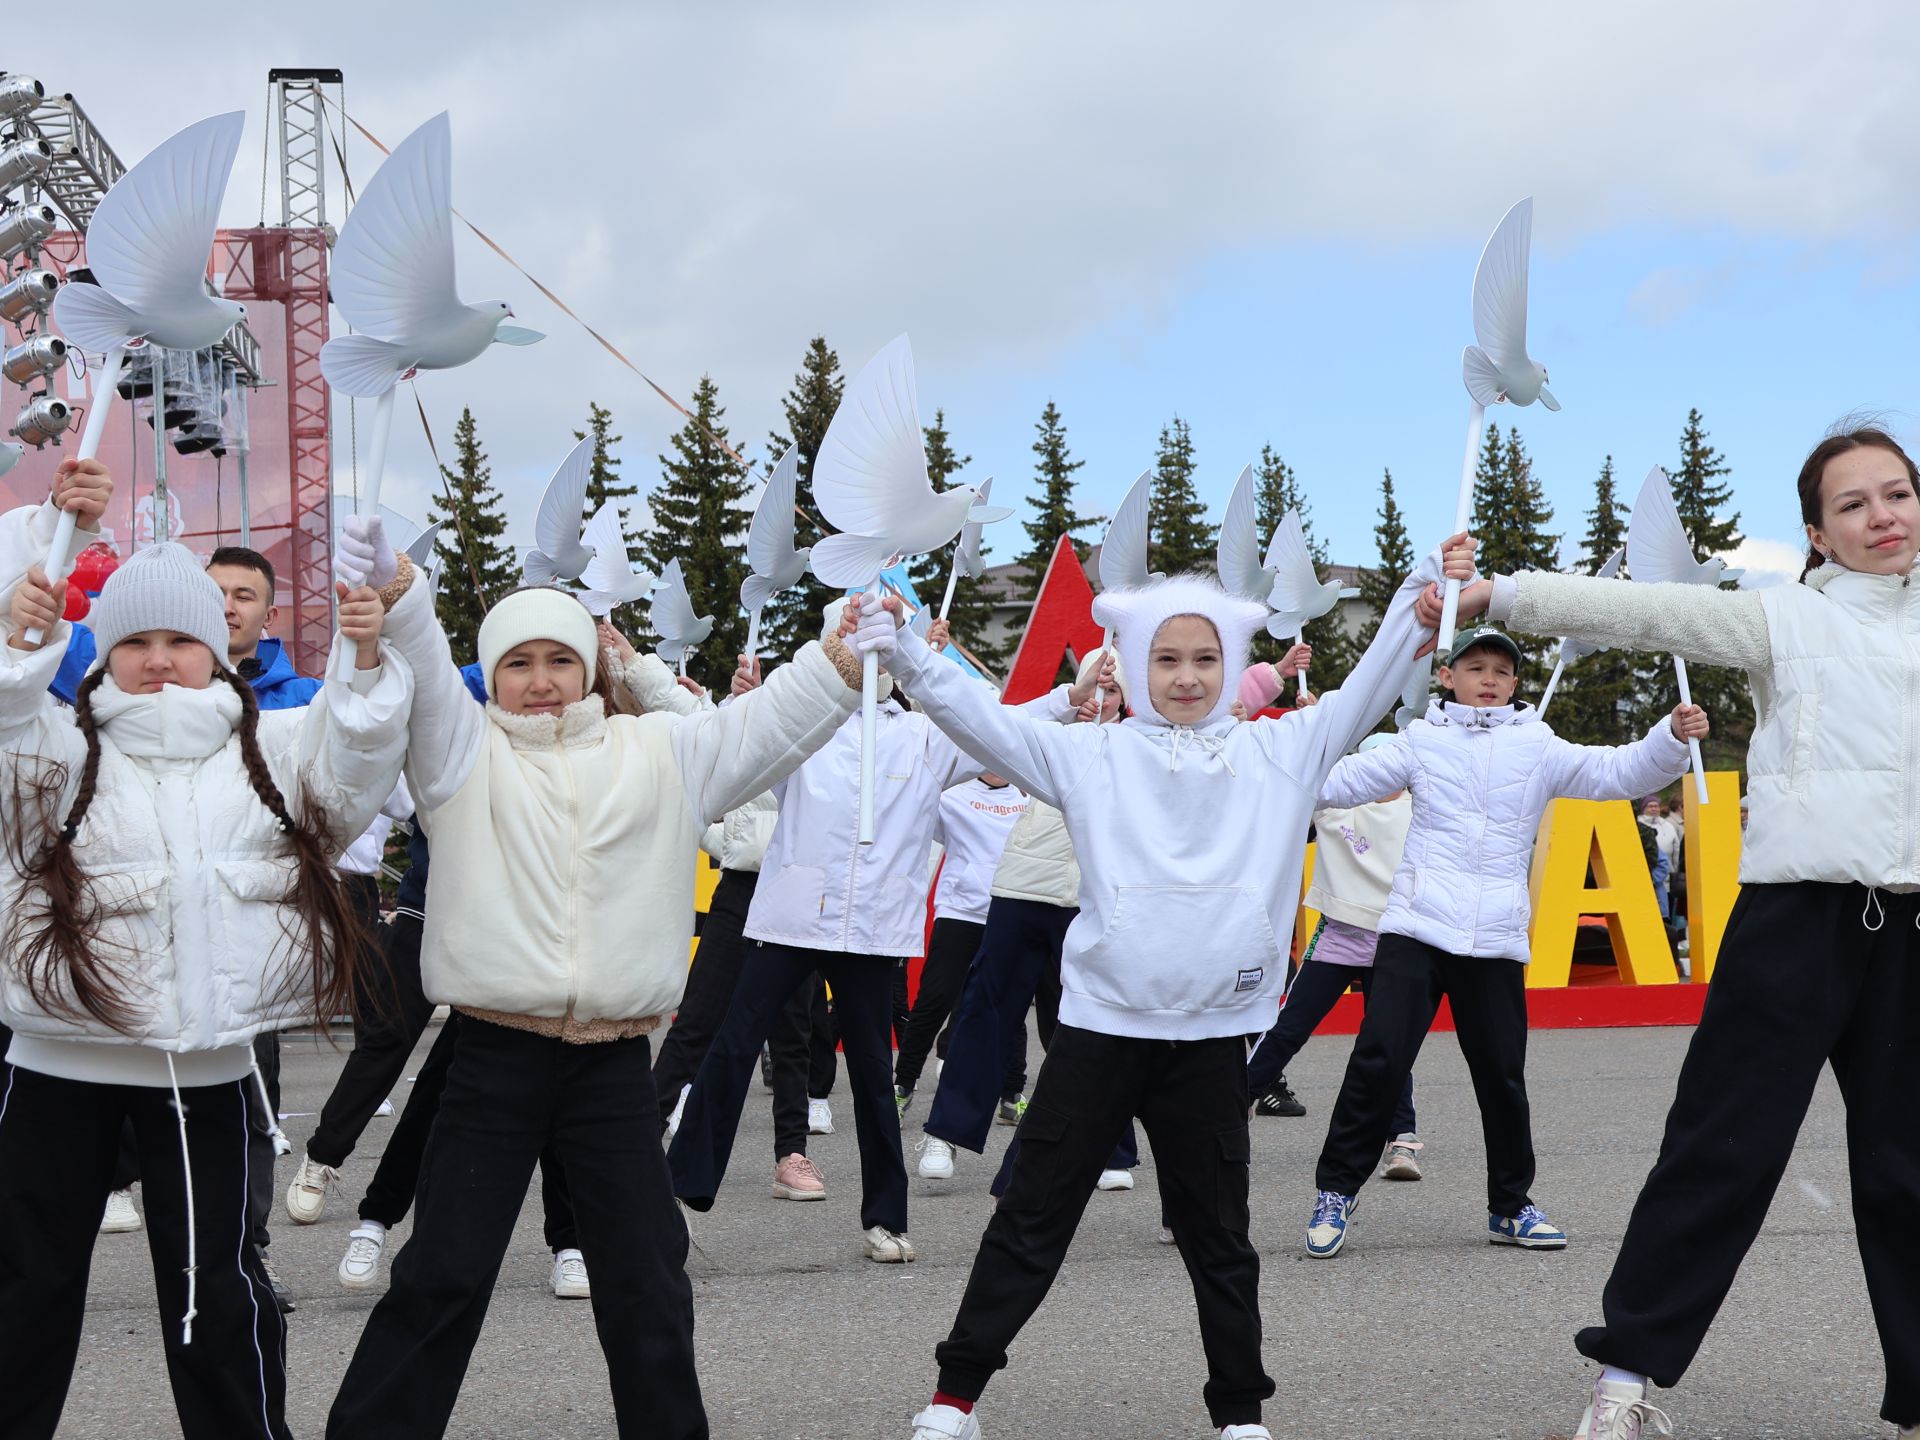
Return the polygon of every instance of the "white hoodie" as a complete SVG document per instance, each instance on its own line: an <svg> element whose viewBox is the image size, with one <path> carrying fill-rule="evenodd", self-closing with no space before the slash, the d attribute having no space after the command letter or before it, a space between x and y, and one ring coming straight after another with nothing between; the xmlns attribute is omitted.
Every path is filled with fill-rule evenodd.
<svg viewBox="0 0 1920 1440"><path fill-rule="evenodd" d="M1305 837L1320 787L1330 769L1396 702L1417 648L1432 634L1415 622L1414 604L1422 588L1443 578L1437 550L1397 592L1368 651L1341 688L1295 716L1244 723L1225 718L1253 632L1265 619L1265 608L1229 598L1211 583L1185 577L1099 597L1095 619L1117 621L1119 650L1128 675L1147 676L1147 649L1166 614L1203 613L1215 622L1223 647L1223 695L1218 714L1191 728L1136 715L1116 725L1046 725L998 702L990 688L934 657L917 637L903 631L891 666L936 722L994 769L1064 812L1081 868L1080 908L1063 945L1061 1021L1105 1033L1152 1038L1195 1039L1258 1033L1273 1025L1285 976L1284 937L1297 908Z"/></svg>

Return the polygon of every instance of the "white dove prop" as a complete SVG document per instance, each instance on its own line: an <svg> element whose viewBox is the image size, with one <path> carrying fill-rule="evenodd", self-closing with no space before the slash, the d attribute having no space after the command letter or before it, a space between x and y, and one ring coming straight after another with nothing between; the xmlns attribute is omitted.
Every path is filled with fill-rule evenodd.
<svg viewBox="0 0 1920 1440"><path fill-rule="evenodd" d="M889 342L848 384L814 461L811 490L823 518L840 531L812 547L811 566L817 578L830 587L865 590L868 604L880 603L879 574L897 556L918 554L944 547L969 520L984 523L1006 517L1012 510L979 506L977 491L966 485L935 493L927 470L911 352L907 335ZM873 753L877 740L877 655L864 656L859 844L873 843Z"/></svg>
<svg viewBox="0 0 1920 1440"><path fill-rule="evenodd" d="M448 115L443 112L421 125L394 149L365 187L340 232L330 259L329 282L333 303L357 333L328 339L321 352L322 370L331 388L347 396L376 399L365 491L369 505L377 505L397 384L415 369L452 369L473 360L495 342L527 346L545 337L538 332L504 324L514 313L504 300L465 305L456 289L451 196L451 145Z"/></svg>
<svg viewBox="0 0 1920 1440"><path fill-rule="evenodd" d="M1301 643L1305 625L1329 613L1342 599L1357 597L1359 589L1320 579L1304 533L1304 525L1297 510L1289 510L1283 517L1269 544L1265 568L1276 577L1267 603L1277 612L1268 621L1269 632L1277 636L1291 632L1295 644ZM1302 666L1296 679L1301 693L1307 693L1307 668Z"/></svg>
<svg viewBox="0 0 1920 1440"><path fill-rule="evenodd" d="M97 284L68 283L55 294L52 317L70 343L88 354L103 355L77 458L96 456L129 346L144 343L160 349L199 350L218 343L245 315L244 307L212 293L206 274L222 201L244 129L244 111L198 121L160 144L116 181L99 203L85 233L86 260ZM45 569L55 582L70 572L74 516L61 514ZM28 641L38 642L38 632L28 631Z"/></svg>
<svg viewBox="0 0 1920 1440"><path fill-rule="evenodd" d="M649 572L632 570L618 505L610 500L593 515L582 532L582 540L592 553L579 578L585 589L582 599L592 614L603 619L618 605L635 602L650 596L660 581Z"/></svg>
<svg viewBox="0 0 1920 1440"><path fill-rule="evenodd" d="M1716 558L1703 562L1697 561L1673 500L1669 476L1657 465L1648 474L1632 507L1627 544L1627 561L1631 580L1646 583L1676 583L1715 586L1739 572L1728 572L1724 562ZM1697 740L1688 740L1699 802L1710 803L1701 751ZM1691 705L1690 687L1684 658L1674 656L1677 686L1682 704Z"/></svg>
<svg viewBox="0 0 1920 1440"><path fill-rule="evenodd" d="M1097 567L1102 590L1136 587L1165 577L1160 572L1149 572L1149 519L1152 470L1142 472L1131 485L1110 519L1102 540ZM1108 657L1114 656L1114 634L1109 628L1103 635L1103 650Z"/></svg>
<svg viewBox="0 0 1920 1440"><path fill-rule="evenodd" d="M582 535L582 522L591 476L594 442L591 436L578 442L552 476L542 496L535 520L535 549L526 554L522 570L528 583L537 585L578 580L595 554Z"/></svg>
<svg viewBox="0 0 1920 1440"><path fill-rule="evenodd" d="M649 620L656 633L662 637L655 650L668 664L677 664L681 675L685 677L688 654L710 635L714 622L714 616L697 617L684 578L677 556L666 564L652 595Z"/></svg>
<svg viewBox="0 0 1920 1440"><path fill-rule="evenodd" d="M795 547L795 500L799 454L798 447L791 445L775 466L759 500L749 526L746 543L750 572L741 587L741 602L749 617L747 652L749 660L757 662L759 628L764 607L772 597L802 580L811 558L811 547Z"/></svg>
<svg viewBox="0 0 1920 1440"><path fill-rule="evenodd" d="M5 477L24 456L26 446L15 442L0 442L0 477Z"/></svg>
<svg viewBox="0 0 1920 1440"><path fill-rule="evenodd" d="M1217 548L1217 573L1227 591L1265 605L1273 588L1275 575L1262 564L1258 534L1253 469L1249 464L1240 473L1231 492L1221 527Z"/></svg>
<svg viewBox="0 0 1920 1440"><path fill-rule="evenodd" d="M962 527L944 596L939 611L939 618L945 621L948 617L960 573L963 569L970 578L979 579L987 569L981 550L984 522L969 518ZM984 503L989 499L992 480L989 476L978 488L978 496L983 505L969 514L987 513L996 507L986 507Z"/></svg>
<svg viewBox="0 0 1920 1440"><path fill-rule="evenodd" d="M1571 637L1563 637L1556 662L1537 708L1537 716L1543 719L1559 683L1568 664L1595 653L1602 647L1577 640ZM1595 574L1597 579L1613 579L1617 577L1625 554L1625 547L1619 547L1599 567Z"/></svg>
<svg viewBox="0 0 1920 1440"><path fill-rule="evenodd" d="M430 587L436 588L440 565L436 548L438 539L448 522L443 519L432 523L404 548L404 552L427 580Z"/></svg>
<svg viewBox="0 0 1920 1440"><path fill-rule="evenodd" d="M1508 403L1524 407L1538 399L1548 410L1560 410L1560 404L1545 387L1548 371L1526 353L1526 335L1532 200L1530 196L1513 205L1490 236L1477 265L1472 288L1472 320L1478 343L1463 351L1463 377L1472 401L1468 439L1456 509L1455 533L1465 532L1470 521L1474 476L1487 404ZM1456 629L1460 582L1447 581L1436 649L1443 654L1451 647Z"/></svg>

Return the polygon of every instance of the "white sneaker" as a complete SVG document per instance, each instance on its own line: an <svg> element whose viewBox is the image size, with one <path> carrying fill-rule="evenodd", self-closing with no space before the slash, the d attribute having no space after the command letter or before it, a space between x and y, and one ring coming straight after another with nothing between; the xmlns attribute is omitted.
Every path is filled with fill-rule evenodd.
<svg viewBox="0 0 1920 1440"><path fill-rule="evenodd" d="M373 1118L391 1118L397 1113L392 1100L388 1098L381 1101L377 1107Z"/></svg>
<svg viewBox="0 0 1920 1440"><path fill-rule="evenodd" d="M1120 1168L1109 1168L1102 1171L1097 1182L1097 1189L1101 1191L1131 1191L1134 1187L1134 1179L1131 1170Z"/></svg>
<svg viewBox="0 0 1920 1440"><path fill-rule="evenodd" d="M332 1166L320 1165L303 1155L299 1168L286 1194L286 1207L289 1218L296 1224L308 1225L316 1223L323 1213L329 1185L340 1177L338 1170Z"/></svg>
<svg viewBox="0 0 1920 1440"><path fill-rule="evenodd" d="M1272 1440L1271 1432L1262 1423L1230 1425L1222 1428L1220 1434L1221 1440Z"/></svg>
<svg viewBox="0 0 1920 1440"><path fill-rule="evenodd" d="M945 1141L932 1136L927 1136L921 1140L916 1148L920 1156L917 1171L920 1178L946 1180L953 1179L955 1171L953 1146Z"/></svg>
<svg viewBox="0 0 1920 1440"><path fill-rule="evenodd" d="M664 1138L665 1143L670 1143L677 1133L691 1089L691 1082L683 1084L675 1105L669 1117Z"/></svg>
<svg viewBox="0 0 1920 1440"><path fill-rule="evenodd" d="M963 1412L952 1406L933 1404L913 1418L914 1429L911 1440L981 1440L982 1432L973 1412Z"/></svg>
<svg viewBox="0 0 1920 1440"><path fill-rule="evenodd" d="M1608 1382L1604 1378L1596 1381L1589 1404L1572 1440L1642 1440L1651 1436L1672 1436L1670 1417L1647 1401L1645 1385L1622 1382Z"/></svg>
<svg viewBox="0 0 1920 1440"><path fill-rule="evenodd" d="M588 1273L581 1250L567 1247L555 1253L550 1280L552 1292L557 1298L591 1298L591 1293Z"/></svg>
<svg viewBox="0 0 1920 1440"><path fill-rule="evenodd" d="M107 1200L98 1233L106 1234L135 1232L142 1228L142 1219L133 1202L132 1189L112 1191Z"/></svg>
<svg viewBox="0 0 1920 1440"><path fill-rule="evenodd" d="M826 1099L810 1098L808 1104L808 1126L810 1134L821 1135L835 1133L830 1102Z"/></svg>
<svg viewBox="0 0 1920 1440"><path fill-rule="evenodd" d="M1161 1225L1155 1238L1157 1243L1168 1246L1174 1246L1177 1242L1176 1237L1169 1226Z"/></svg>
<svg viewBox="0 0 1920 1440"><path fill-rule="evenodd" d="M899 1263L910 1262L916 1259L916 1251L906 1235L890 1231L877 1225L866 1230L863 1237L865 1257L878 1263Z"/></svg>
<svg viewBox="0 0 1920 1440"><path fill-rule="evenodd" d="M349 1245L338 1267L338 1279L343 1288L352 1291L363 1291L376 1288L379 1282L379 1269L388 1233L386 1228L381 1222L362 1220L350 1233Z"/></svg>

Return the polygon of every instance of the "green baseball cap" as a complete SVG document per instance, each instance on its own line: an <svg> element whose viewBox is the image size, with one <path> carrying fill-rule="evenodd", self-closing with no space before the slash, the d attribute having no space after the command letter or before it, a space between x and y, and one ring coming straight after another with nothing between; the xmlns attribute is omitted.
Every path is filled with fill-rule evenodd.
<svg viewBox="0 0 1920 1440"><path fill-rule="evenodd" d="M1523 658L1519 646L1508 634L1494 626L1482 626L1459 635L1445 662L1450 667L1456 666L1471 649L1486 647L1502 651L1511 657L1517 669Z"/></svg>

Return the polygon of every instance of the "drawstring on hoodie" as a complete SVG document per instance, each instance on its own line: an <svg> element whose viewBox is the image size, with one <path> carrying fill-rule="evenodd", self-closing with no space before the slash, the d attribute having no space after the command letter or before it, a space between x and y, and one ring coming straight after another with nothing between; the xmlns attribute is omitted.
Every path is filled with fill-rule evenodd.
<svg viewBox="0 0 1920 1440"><path fill-rule="evenodd" d="M182 1320L182 1345L192 1344L192 1323L197 1313L197 1227L185 1107L178 1081L172 1052L167 1052L166 1057L172 1091L172 1102L177 1114L182 1157L186 1204L187 1246L187 1293L186 1310Z"/></svg>
<svg viewBox="0 0 1920 1440"><path fill-rule="evenodd" d="M1225 737L1196 731L1187 726L1175 726L1171 728L1170 755L1170 773L1179 773L1179 759L1183 744L1199 750L1204 754L1218 757L1230 776L1238 776L1225 754L1226 744Z"/></svg>
<svg viewBox="0 0 1920 1440"><path fill-rule="evenodd" d="M1877 932L1882 929L1885 922L1885 909L1879 898L1878 887L1869 886L1868 904L1863 907L1861 919L1864 928L1871 932ZM1874 919L1870 922L1868 918L1870 913L1874 914ZM1916 917L1919 924L1920 917Z"/></svg>
<svg viewBox="0 0 1920 1440"><path fill-rule="evenodd" d="M293 1147L279 1125L264 1075L260 1067L257 1053L249 1046L250 1067L276 1157L292 1154Z"/></svg>

